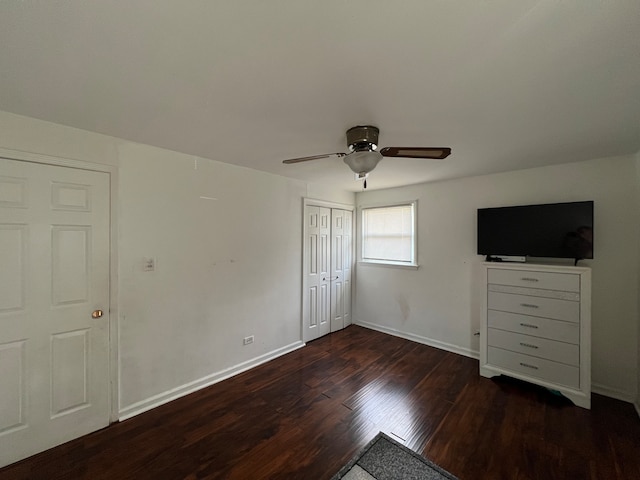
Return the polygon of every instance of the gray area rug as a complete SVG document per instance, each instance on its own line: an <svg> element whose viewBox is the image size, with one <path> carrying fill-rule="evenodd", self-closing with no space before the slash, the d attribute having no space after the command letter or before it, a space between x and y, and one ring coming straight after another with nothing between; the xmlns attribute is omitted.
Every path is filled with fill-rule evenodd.
<svg viewBox="0 0 640 480"><path fill-rule="evenodd" d="M454 476L427 459L380 432L372 441L331 479L334 480L459 480Z"/></svg>

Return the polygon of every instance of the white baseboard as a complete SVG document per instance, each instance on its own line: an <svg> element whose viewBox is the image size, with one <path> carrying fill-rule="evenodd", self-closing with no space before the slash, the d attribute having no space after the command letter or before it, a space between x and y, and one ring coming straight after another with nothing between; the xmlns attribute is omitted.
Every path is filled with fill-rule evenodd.
<svg viewBox="0 0 640 480"><path fill-rule="evenodd" d="M122 421L194 392L229 378L281 356L296 350L305 346L305 342L299 341L270 352L221 371L153 396L120 409L119 414L119 421Z"/></svg>
<svg viewBox="0 0 640 480"><path fill-rule="evenodd" d="M592 393L598 394L612 398L630 403L634 403L635 398L633 394L629 392L620 390L596 383L592 383L591 389Z"/></svg>
<svg viewBox="0 0 640 480"><path fill-rule="evenodd" d="M392 328L366 322L356 322L354 324L367 328L378 331L426 345L475 359L479 359L479 352L455 345L414 334L400 331Z"/></svg>

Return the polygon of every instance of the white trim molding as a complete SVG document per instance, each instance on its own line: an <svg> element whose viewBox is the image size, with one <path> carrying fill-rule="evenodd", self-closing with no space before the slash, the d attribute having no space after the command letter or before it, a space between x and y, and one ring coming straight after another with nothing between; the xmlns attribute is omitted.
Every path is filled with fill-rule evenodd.
<svg viewBox="0 0 640 480"><path fill-rule="evenodd" d="M592 387L591 389L592 393L598 394L619 400L630 403L634 404L634 395L628 391L624 391L601 384L597 383L592 383ZM636 410L638 407L636 404Z"/></svg>
<svg viewBox="0 0 640 480"><path fill-rule="evenodd" d="M307 197L303 197L303 207L310 205L314 206L330 208L335 208L344 210L355 211L355 206L351 204L346 204L315 199Z"/></svg>
<svg viewBox="0 0 640 480"><path fill-rule="evenodd" d="M353 323L355 324L370 329L395 336L426 345L474 359L479 359L479 351L477 351L440 341L426 337L371 323L358 321Z"/></svg>
<svg viewBox="0 0 640 480"><path fill-rule="evenodd" d="M226 369L153 396L120 409L119 416L119 420L123 421L130 418L192 393L227 379L286 354L294 351L305 346L304 342L296 342L291 344L264 354L262 355Z"/></svg>
<svg viewBox="0 0 640 480"><path fill-rule="evenodd" d="M92 171L111 172L115 171L117 167L110 164L95 163L79 159L74 159L37 153L10 149L0 147L0 157L9 159L60 166Z"/></svg>

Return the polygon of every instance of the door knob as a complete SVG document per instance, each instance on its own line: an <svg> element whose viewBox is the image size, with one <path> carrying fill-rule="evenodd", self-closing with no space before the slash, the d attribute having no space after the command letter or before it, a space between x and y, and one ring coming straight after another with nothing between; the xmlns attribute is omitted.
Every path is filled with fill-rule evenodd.
<svg viewBox="0 0 640 480"><path fill-rule="evenodd" d="M91 315L93 319L101 318L103 315L103 311L98 309L99 310L94 310Z"/></svg>

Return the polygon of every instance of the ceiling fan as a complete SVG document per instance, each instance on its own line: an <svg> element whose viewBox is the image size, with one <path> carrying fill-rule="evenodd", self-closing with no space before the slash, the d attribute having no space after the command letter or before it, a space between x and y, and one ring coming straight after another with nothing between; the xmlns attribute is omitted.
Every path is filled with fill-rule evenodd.
<svg viewBox="0 0 640 480"><path fill-rule="evenodd" d="M345 153L340 152L289 159L283 161L284 164L292 164L335 156L344 157L343 161L356 173L358 179L364 179L364 188L366 188L366 177L376 166L383 157L396 157L430 159L443 159L450 155L452 148L444 147L385 147L378 151L378 143L379 129L374 126L366 125L351 127L346 133L349 152Z"/></svg>

